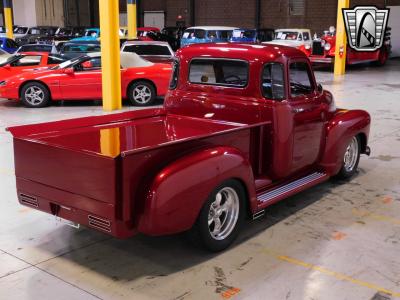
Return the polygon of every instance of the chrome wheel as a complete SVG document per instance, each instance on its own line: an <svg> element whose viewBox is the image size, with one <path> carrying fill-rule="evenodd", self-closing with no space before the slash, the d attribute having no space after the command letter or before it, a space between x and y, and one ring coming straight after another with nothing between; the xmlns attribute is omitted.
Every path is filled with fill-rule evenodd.
<svg viewBox="0 0 400 300"><path fill-rule="evenodd" d="M141 104L145 104L152 100L152 92L148 86L144 85L138 85L133 91L133 97L134 101Z"/></svg>
<svg viewBox="0 0 400 300"><path fill-rule="evenodd" d="M24 95L26 102L33 106L37 106L41 104L42 104L45 99L45 92L39 87L35 86L31 86L25 91Z"/></svg>
<svg viewBox="0 0 400 300"><path fill-rule="evenodd" d="M356 137L353 137L351 141L346 150L344 157L344 169L348 172L352 172L354 169L357 163L359 154L359 146L358 141Z"/></svg>
<svg viewBox="0 0 400 300"><path fill-rule="evenodd" d="M211 237L217 240L223 240L229 236L235 227L238 220L240 207L239 198L238 194L233 188L229 187L225 187L216 193L215 200L211 203L208 215L208 226Z"/></svg>

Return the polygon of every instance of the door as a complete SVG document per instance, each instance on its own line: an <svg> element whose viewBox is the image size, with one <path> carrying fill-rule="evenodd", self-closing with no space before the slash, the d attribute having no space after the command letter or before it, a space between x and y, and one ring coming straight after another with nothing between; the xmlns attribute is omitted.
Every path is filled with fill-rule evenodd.
<svg viewBox="0 0 400 300"><path fill-rule="evenodd" d="M293 119L293 148L291 174L311 166L317 162L321 149L322 138L324 133L324 125L327 107L322 100L323 94L317 90L313 74L309 64L305 59L299 59L295 60L291 60L288 67L289 71L288 73L290 86L289 87L289 103Z"/></svg>
<svg viewBox="0 0 400 300"><path fill-rule="evenodd" d="M74 73L63 73L60 82L60 91L63 99L101 99L102 80L101 67L101 57L94 57L83 61L73 66Z"/></svg>
<svg viewBox="0 0 400 300"><path fill-rule="evenodd" d="M165 22L165 12L163 11L145 11L144 14L144 27L156 27L160 29L164 28Z"/></svg>

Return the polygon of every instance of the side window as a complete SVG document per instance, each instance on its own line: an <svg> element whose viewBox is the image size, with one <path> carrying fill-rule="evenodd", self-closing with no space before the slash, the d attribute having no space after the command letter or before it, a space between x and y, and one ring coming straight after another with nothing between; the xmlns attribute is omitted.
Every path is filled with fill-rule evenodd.
<svg viewBox="0 0 400 300"><path fill-rule="evenodd" d="M207 37L210 39L215 39L217 36L217 32L214 30L210 30L209 32L208 30Z"/></svg>
<svg viewBox="0 0 400 300"><path fill-rule="evenodd" d="M15 67L24 66L36 66L40 64L41 60L41 56L37 56L27 55L16 61L11 64L11 66Z"/></svg>
<svg viewBox="0 0 400 300"><path fill-rule="evenodd" d="M195 59L190 63L189 80L191 83L208 84L226 86L243 87L247 85L248 81L248 63L244 61L237 60L219 59Z"/></svg>
<svg viewBox="0 0 400 300"><path fill-rule="evenodd" d="M263 96L268 99L277 100L283 100L285 97L285 87L284 72L283 65L279 63L269 63L264 66L262 77L262 88Z"/></svg>
<svg viewBox="0 0 400 300"><path fill-rule="evenodd" d="M101 58L97 57L95 57L80 63L74 66L74 69L76 72L85 71L99 70L101 67Z"/></svg>
<svg viewBox="0 0 400 300"><path fill-rule="evenodd" d="M59 64L65 61L66 60L59 57L53 56L49 56L48 59L48 63L49 65L54 64Z"/></svg>
<svg viewBox="0 0 400 300"><path fill-rule="evenodd" d="M198 39L204 39L206 35L206 31L205 30L197 29L194 32L194 37Z"/></svg>
<svg viewBox="0 0 400 300"><path fill-rule="evenodd" d="M304 41L309 41L310 40L310 36L309 32L303 32L303 35Z"/></svg>
<svg viewBox="0 0 400 300"><path fill-rule="evenodd" d="M301 31L298 35L298 40L301 41L303 40L303 37Z"/></svg>
<svg viewBox="0 0 400 300"><path fill-rule="evenodd" d="M295 62L290 64L289 71L290 88L291 96L294 97L311 94L314 90L311 72L307 63L305 62Z"/></svg>

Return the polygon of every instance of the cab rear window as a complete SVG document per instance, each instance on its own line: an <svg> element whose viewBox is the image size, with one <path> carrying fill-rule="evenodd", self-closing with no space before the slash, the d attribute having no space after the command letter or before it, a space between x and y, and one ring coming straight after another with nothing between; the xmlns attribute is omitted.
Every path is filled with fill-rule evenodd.
<svg viewBox="0 0 400 300"><path fill-rule="evenodd" d="M247 61L238 60L218 59L193 59L190 64L189 77L189 81L192 83L198 84L217 85L222 86L245 87L248 82L248 74L249 70Z"/></svg>

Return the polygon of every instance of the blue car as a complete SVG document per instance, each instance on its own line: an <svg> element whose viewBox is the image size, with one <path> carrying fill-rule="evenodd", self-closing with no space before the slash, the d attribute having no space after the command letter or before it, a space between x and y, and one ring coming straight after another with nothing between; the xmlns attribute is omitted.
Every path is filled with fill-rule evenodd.
<svg viewBox="0 0 400 300"><path fill-rule="evenodd" d="M256 42L257 40L257 31L254 29L234 29L233 32L232 36L230 40L232 42Z"/></svg>
<svg viewBox="0 0 400 300"><path fill-rule="evenodd" d="M269 28L257 29L246 29L240 28L242 29L235 29L233 32L232 37L229 42L240 43L240 42L249 43L264 42L271 41L274 37L274 29Z"/></svg>
<svg viewBox="0 0 400 300"><path fill-rule="evenodd" d="M75 42L76 41L88 42L97 41L100 37L100 29L98 28L90 28L85 30L84 36L77 38L72 39L71 41Z"/></svg>
<svg viewBox="0 0 400 300"><path fill-rule="evenodd" d="M232 38L233 30L238 29L234 27L214 26L198 26L196 27L191 27L186 29L183 34L181 40L181 47L192 44L201 43L226 42L227 42Z"/></svg>
<svg viewBox="0 0 400 300"><path fill-rule="evenodd" d="M0 37L0 48L7 52L11 54L15 52L19 47L17 43L13 40L5 37Z"/></svg>

